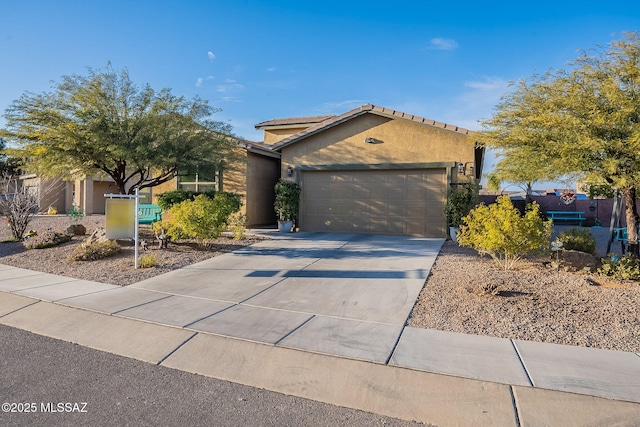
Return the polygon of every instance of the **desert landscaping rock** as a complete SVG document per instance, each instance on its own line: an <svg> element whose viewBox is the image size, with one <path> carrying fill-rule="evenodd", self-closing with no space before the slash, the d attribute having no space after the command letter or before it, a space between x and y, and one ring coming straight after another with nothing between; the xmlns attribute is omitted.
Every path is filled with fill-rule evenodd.
<svg viewBox="0 0 640 427"><path fill-rule="evenodd" d="M579 272L583 271L590 272L594 272L597 270L598 262L596 258L592 255L587 253L574 250L566 250L562 251L561 258L562 261L560 265L565 271L574 272Z"/></svg>
<svg viewBox="0 0 640 427"><path fill-rule="evenodd" d="M87 230L85 226L81 224L73 224L68 227L67 226L66 232L69 234L74 235L81 236L85 235Z"/></svg>
<svg viewBox="0 0 640 427"><path fill-rule="evenodd" d="M86 240L85 243L88 245L95 243L99 243L108 241L106 230L104 227L97 227Z"/></svg>

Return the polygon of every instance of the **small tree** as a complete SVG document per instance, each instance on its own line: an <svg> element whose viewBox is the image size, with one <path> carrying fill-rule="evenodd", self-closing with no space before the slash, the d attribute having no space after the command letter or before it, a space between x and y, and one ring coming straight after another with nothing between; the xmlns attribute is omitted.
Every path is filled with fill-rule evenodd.
<svg viewBox="0 0 640 427"><path fill-rule="evenodd" d="M276 195L275 199L274 208L279 221L297 221L299 214L299 203L301 191L301 187L297 183L280 179L275 186L275 191Z"/></svg>
<svg viewBox="0 0 640 427"><path fill-rule="evenodd" d="M539 212L539 206L535 204L529 204L523 217L514 206L506 195L498 198L496 203L489 206L481 205L470 212L463 220L464 224L457 238L460 245L470 247L477 250L481 254L489 254L502 269L509 270L525 255L545 253L549 248L549 241L552 230L551 222L542 219Z"/></svg>
<svg viewBox="0 0 640 427"><path fill-rule="evenodd" d="M63 76L60 82L55 83L52 91L39 94L26 92L6 109L4 116L7 123L3 133L8 143L17 147L8 151L15 157L25 160L29 171L43 177L84 178L98 175L111 177L120 193L134 194L136 188L141 189L159 185L172 179L179 173L201 167L209 167L221 171L227 169L229 164L241 160L237 146L237 138L232 137L229 123L212 120L213 114L219 110L209 106L208 102L197 97L191 100L172 94L170 89L154 90L148 85L140 87L134 84L126 70L116 71L109 64L104 70L89 70L87 75Z"/></svg>

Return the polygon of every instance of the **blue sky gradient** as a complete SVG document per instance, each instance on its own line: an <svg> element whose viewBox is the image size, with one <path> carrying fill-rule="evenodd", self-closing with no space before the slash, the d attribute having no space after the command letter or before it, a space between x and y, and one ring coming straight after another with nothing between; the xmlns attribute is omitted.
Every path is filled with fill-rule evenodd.
<svg viewBox="0 0 640 427"><path fill-rule="evenodd" d="M635 1L539 1L535 2L419 1L258 1L254 0L222 1L84 1L0 0L0 112L25 91L39 93L47 90L65 74L85 74L88 67L100 69L110 61L116 69L127 68L133 81L141 85L148 83L156 89L171 88L174 94L207 99L211 105L222 109L214 118L230 122L237 135L258 142L263 136L253 128L256 123L275 118L323 114L339 114L363 104L370 103L476 130L479 120L489 116L510 82L563 66L578 55L578 50L607 44L623 32L640 30L640 9ZM485 172L494 160L489 159Z"/></svg>

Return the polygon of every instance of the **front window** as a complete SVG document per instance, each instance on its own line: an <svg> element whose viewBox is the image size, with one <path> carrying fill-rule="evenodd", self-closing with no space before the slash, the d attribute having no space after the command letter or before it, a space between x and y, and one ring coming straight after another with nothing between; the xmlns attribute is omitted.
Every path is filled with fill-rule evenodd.
<svg viewBox="0 0 640 427"><path fill-rule="evenodd" d="M219 171L212 165L200 165L190 170L186 170L180 173L178 177L178 188L185 190L189 190L197 192L215 191L219 191L220 175Z"/></svg>

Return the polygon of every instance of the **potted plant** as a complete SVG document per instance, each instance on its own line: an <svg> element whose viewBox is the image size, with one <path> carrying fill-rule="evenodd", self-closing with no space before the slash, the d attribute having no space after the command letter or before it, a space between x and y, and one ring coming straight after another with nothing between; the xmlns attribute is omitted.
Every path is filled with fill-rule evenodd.
<svg viewBox="0 0 640 427"><path fill-rule="evenodd" d="M278 227L280 232L290 232L293 226L293 222L298 219L299 211L299 203L301 188L297 183L280 179L275 186L275 199L274 208L278 221Z"/></svg>
<svg viewBox="0 0 640 427"><path fill-rule="evenodd" d="M449 227L450 236L453 241L457 241L457 234L465 216L477 205L479 200L478 194L479 186L474 180L468 182L453 184L449 193L444 209Z"/></svg>

